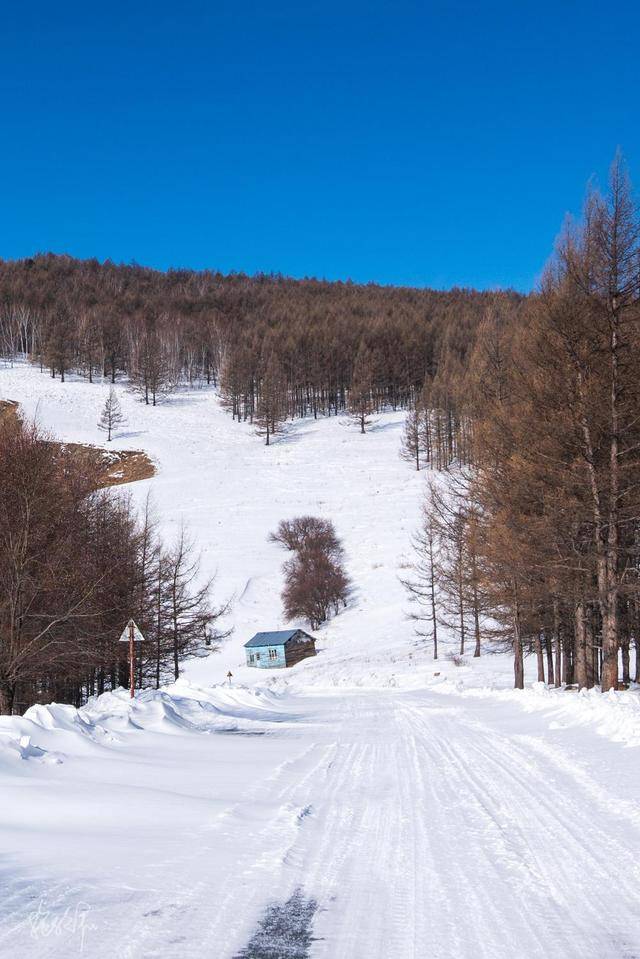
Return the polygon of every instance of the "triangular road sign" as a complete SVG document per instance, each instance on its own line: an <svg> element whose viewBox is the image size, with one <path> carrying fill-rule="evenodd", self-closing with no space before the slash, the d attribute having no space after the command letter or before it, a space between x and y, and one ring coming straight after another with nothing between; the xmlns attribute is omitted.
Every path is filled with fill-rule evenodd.
<svg viewBox="0 0 640 959"><path fill-rule="evenodd" d="M131 635L130 630L131 626L133 626L133 638L134 642L141 642L145 640L143 635L133 620L131 619L123 631L119 639L119 642L130 642Z"/></svg>

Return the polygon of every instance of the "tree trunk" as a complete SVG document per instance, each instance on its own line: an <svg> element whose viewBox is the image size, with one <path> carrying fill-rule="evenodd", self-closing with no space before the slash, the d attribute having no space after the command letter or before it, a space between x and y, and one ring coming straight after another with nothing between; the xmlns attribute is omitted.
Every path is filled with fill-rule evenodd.
<svg viewBox="0 0 640 959"><path fill-rule="evenodd" d="M524 689L524 663L519 602L517 592L517 587L514 583L514 635L513 640L514 662L514 687L517 689Z"/></svg>
<svg viewBox="0 0 640 959"><path fill-rule="evenodd" d="M534 641L536 654L537 668L537 681L544 683L545 681L544 659L542 645L542 641L540 632L537 632Z"/></svg>
<svg viewBox="0 0 640 959"><path fill-rule="evenodd" d="M177 626L174 626L173 656L174 662L174 679L177 681L179 678L180 673L179 668L179 659L178 636Z"/></svg>
<svg viewBox="0 0 640 959"><path fill-rule="evenodd" d="M630 644L628 638L621 646L622 660L622 679L623 683L628 684L630 681Z"/></svg>
<svg viewBox="0 0 640 959"><path fill-rule="evenodd" d="M0 680L0 715L12 715L15 692L15 684L5 680Z"/></svg>
<svg viewBox="0 0 640 959"><path fill-rule="evenodd" d="M575 614L575 679L580 689L585 688L589 688L589 672L587 658L587 635L584 604L581 600L576 606L574 616Z"/></svg>
<svg viewBox="0 0 640 959"><path fill-rule="evenodd" d="M618 593L616 584L610 582L606 596L606 602L603 609L602 622L602 688L603 692L616 688L618 683L618 638L617 619ZM607 577L611 579L611 572Z"/></svg>
<svg viewBox="0 0 640 959"><path fill-rule="evenodd" d="M554 683L554 668L553 647L550 634L546 631L543 633L544 639L544 643L546 651L547 667L547 680L549 685L559 685Z"/></svg>
<svg viewBox="0 0 640 959"><path fill-rule="evenodd" d="M587 660L587 688L591 688L598 683L600 672L600 651L595 641L595 635L593 619L594 614L594 610L587 606L585 610L585 629Z"/></svg>
<svg viewBox="0 0 640 959"><path fill-rule="evenodd" d="M574 673L575 651L575 629L565 629L561 635L562 645L562 678L565 685L569 685L573 684L575 680Z"/></svg>
<svg viewBox="0 0 640 959"><path fill-rule="evenodd" d="M431 608L433 628L433 636L434 660L438 660L438 647L437 624L436 609L435 582L433 550L433 540L430 536L429 541L430 580Z"/></svg>
<svg viewBox="0 0 640 959"><path fill-rule="evenodd" d="M561 687L562 679L564 665L562 661L562 641L558 599L554 597L553 604L553 615L555 646L555 653L556 657L554 674L555 678L555 687Z"/></svg>
<svg viewBox="0 0 640 959"><path fill-rule="evenodd" d="M460 655L464 655L466 633L464 611L464 592L463 569L463 560L462 547L460 545L458 559L459 566L458 589L459 619L460 619Z"/></svg>
<svg viewBox="0 0 640 959"><path fill-rule="evenodd" d="M474 658L480 657L481 653L481 634L480 627L477 589L474 583L473 592L473 603L474 625L475 641Z"/></svg>
<svg viewBox="0 0 640 959"><path fill-rule="evenodd" d="M617 687L618 682L618 536L619 506L619 426L618 403L619 399L618 342L619 315L617 295L614 291L611 302L610 331L610 427L611 433L609 463L610 479L607 542L607 593L606 597L607 615L603 617L602 642L602 669L601 684L603 692Z"/></svg>

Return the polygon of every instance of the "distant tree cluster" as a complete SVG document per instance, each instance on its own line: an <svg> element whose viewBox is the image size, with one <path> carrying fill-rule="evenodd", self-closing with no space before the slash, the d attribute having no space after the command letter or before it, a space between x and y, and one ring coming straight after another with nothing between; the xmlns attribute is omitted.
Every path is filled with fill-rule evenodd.
<svg viewBox="0 0 640 959"><path fill-rule="evenodd" d="M136 686L158 685L178 675L184 658L201 654L222 635L216 625L223 609L211 606L209 583L199 583L198 565L183 531L174 547L163 547L148 511L139 521L126 500L113 492L95 492L96 479L87 460L67 453L34 426L10 417L0 421L0 713L20 712L33 703L55 700L80 705L88 696L129 683L125 644L117 641L129 617L136 619L148 641L137 645Z"/></svg>
<svg viewBox="0 0 640 959"><path fill-rule="evenodd" d="M331 613L336 614L342 606L346 606L349 592L349 581L344 569L344 550L331 521L311 516L303 516L294 519L281 521L276 531L269 536L270 540L284 546L292 555L283 566L285 582L282 598L287 618L291 619L302 618L308 621L312 629L316 629L330 617Z"/></svg>
<svg viewBox="0 0 640 959"><path fill-rule="evenodd" d="M539 680L608 690L640 678L640 382L636 360L640 354L640 217L621 158L613 163L608 193L589 192L580 224L568 223L538 290L515 315L498 304L482 320L464 372L447 379L454 412L450 444L443 400L431 404L430 433L434 410L445 417L445 443L437 464L449 470L448 495L428 498L412 584L420 613L433 618L430 583L432 570L449 619L454 612L462 642L469 629L478 633L476 617L514 651L515 686L524 686L524 654L535 653ZM404 450L416 466L426 447L424 402L417 416L408 421Z"/></svg>
<svg viewBox="0 0 640 959"><path fill-rule="evenodd" d="M401 444L401 456L419 470L428 466L440 471L454 464L464 465L470 463L471 423L466 409L463 384L467 381L468 371L466 367L457 367L453 370L446 363L435 378L427 377L413 405L407 412ZM479 329L486 327L484 321Z"/></svg>
<svg viewBox="0 0 640 959"><path fill-rule="evenodd" d="M138 267L76 260L65 256L42 255L28 260L0 262L0 355L8 360L24 354L62 380L72 371L90 379L127 377L133 389L148 405L156 405L179 384L218 384L224 405L235 419L254 423L268 445L287 419L349 412L363 433L376 411L412 407L426 380L438 389L439 371L464 368L482 318L496 301L506 309L517 309L523 298L511 293L481 293L459 289L445 292L306 280L296 281L277 276L249 276L175 270L163 273Z"/></svg>

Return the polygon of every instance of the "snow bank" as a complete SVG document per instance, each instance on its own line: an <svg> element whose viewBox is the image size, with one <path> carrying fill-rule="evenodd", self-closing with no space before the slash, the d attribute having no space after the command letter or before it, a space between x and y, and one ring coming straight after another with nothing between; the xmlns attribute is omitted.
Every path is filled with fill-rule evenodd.
<svg viewBox="0 0 640 959"><path fill-rule="evenodd" d="M62 763L62 757L59 753L45 749L32 743L29 735L12 736L3 731L0 735L0 767L15 760L32 760L52 764Z"/></svg>
<svg viewBox="0 0 640 959"><path fill-rule="evenodd" d="M283 701L282 695L274 691L236 686L199 687L187 681L181 681L161 690L144 690L132 701L127 690L121 689L92 698L81 709L56 703L32 706L23 716L0 717L0 760L35 760L51 763L59 763L69 756L84 754L96 748L116 746L125 743L128 736L140 731L177 735L187 732L210 733L248 730L256 724L282 723L292 719L293 714Z"/></svg>
<svg viewBox="0 0 640 959"><path fill-rule="evenodd" d="M534 683L523 690L466 686L463 680L454 681L449 678L434 681L429 689L443 694L475 699L483 699L517 704L527 713L545 712L549 718L549 729L565 729L583 726L593 727L598 734L612 741L628 747L640 746L640 691L637 687L626 691L610 691L604 694L597 689L581 690L549 687L540 682Z"/></svg>

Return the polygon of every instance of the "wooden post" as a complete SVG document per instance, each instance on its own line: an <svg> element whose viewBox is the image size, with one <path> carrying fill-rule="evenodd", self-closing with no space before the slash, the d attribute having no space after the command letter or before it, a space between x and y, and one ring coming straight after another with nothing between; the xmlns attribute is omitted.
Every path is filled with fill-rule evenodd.
<svg viewBox="0 0 640 959"><path fill-rule="evenodd" d="M133 620L130 620L129 625L129 653L130 675L130 698L133 699L135 694L135 655L134 632L134 624Z"/></svg>
<svg viewBox="0 0 640 959"><path fill-rule="evenodd" d="M133 619L130 619L120 635L119 642L128 643L129 649L130 693L130 698L133 699L135 695L136 663L136 657L135 646L136 642L144 642L144 637L136 625Z"/></svg>

